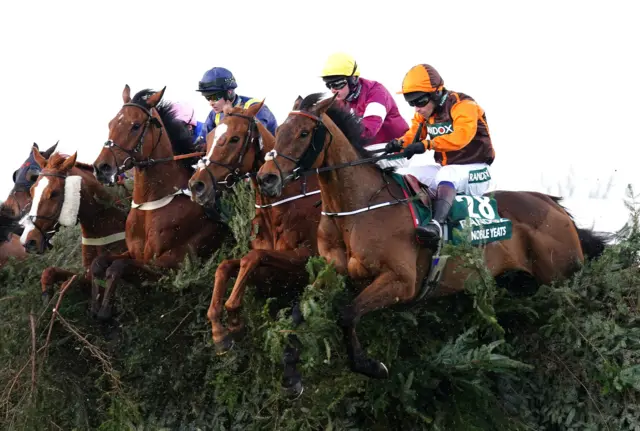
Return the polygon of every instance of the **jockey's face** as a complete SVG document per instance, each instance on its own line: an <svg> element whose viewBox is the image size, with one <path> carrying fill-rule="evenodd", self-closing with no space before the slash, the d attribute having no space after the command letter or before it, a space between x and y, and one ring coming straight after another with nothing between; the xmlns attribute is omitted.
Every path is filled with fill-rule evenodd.
<svg viewBox="0 0 640 431"><path fill-rule="evenodd" d="M435 110L436 106L436 102L432 100L431 100L424 106L420 107L416 106L415 108L415 112L416 112L425 118L428 118L432 115Z"/></svg>
<svg viewBox="0 0 640 431"><path fill-rule="evenodd" d="M214 112L217 114L223 111L226 106L231 107L231 101L224 100L223 94L224 95L223 91L215 94L207 95L205 97L209 103Z"/></svg>
<svg viewBox="0 0 640 431"><path fill-rule="evenodd" d="M333 94L337 94L337 99L341 100L345 100L349 94L349 86L347 82L347 78L338 80L326 84L327 88L329 88Z"/></svg>

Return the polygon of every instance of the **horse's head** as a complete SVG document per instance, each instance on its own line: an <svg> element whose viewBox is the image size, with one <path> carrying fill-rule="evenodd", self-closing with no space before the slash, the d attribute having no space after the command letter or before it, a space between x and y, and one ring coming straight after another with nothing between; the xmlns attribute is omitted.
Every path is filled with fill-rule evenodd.
<svg viewBox="0 0 640 431"><path fill-rule="evenodd" d="M46 246L50 245L51 238L60 225L71 225L75 224L80 201L80 190L81 182L80 177L68 177L69 172L75 165L77 153L67 158L57 153L53 154L47 162L34 148L33 152L35 160L42 169L31 189L32 204L28 216L24 222L25 227L21 237L21 242L28 253L43 253Z"/></svg>
<svg viewBox="0 0 640 431"><path fill-rule="evenodd" d="M268 138L273 138L266 128L260 126L255 117L262 107L264 101L251 106L245 110L241 107L237 107L225 109L223 120L207 137L207 145L206 156L199 161L195 172L189 182L193 200L203 206L213 206L221 191L219 184L229 188L244 176L258 171L260 160L260 155L263 144L263 135Z"/></svg>
<svg viewBox="0 0 640 431"><path fill-rule="evenodd" d="M278 128L276 136L274 149L265 155L265 163L260 169L257 176L257 180L262 194L271 197L280 196L284 187L301 173L309 169L319 167L324 163L325 149L332 140L332 135L322 121L331 120L324 115L336 99L336 95L330 98L318 102L318 97L298 98L287 118Z"/></svg>
<svg viewBox="0 0 640 431"><path fill-rule="evenodd" d="M160 142L164 128L162 121L155 107L160 103L166 87L157 92L140 91L132 100L129 86L125 85L122 95L124 105L109 123L109 137L94 164L94 174L101 183L110 185L114 184L117 176L149 159Z"/></svg>
<svg viewBox="0 0 640 431"><path fill-rule="evenodd" d="M6 213L15 217L21 217L28 212L31 202L30 189L35 182L41 169L35 160L33 154L33 150L37 151L46 161L57 148L58 142L44 152L40 152L38 145L34 143L28 157L20 167L13 174L13 178L14 186L6 200L2 205L3 209Z"/></svg>

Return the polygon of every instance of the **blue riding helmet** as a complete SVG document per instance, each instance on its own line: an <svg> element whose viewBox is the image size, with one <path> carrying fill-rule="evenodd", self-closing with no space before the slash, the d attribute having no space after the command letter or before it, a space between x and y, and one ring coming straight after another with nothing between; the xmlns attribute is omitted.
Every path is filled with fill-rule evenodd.
<svg viewBox="0 0 640 431"><path fill-rule="evenodd" d="M227 69L220 67L215 67L205 72L205 73L199 83L199 87L197 91L203 93L211 93L230 90L237 88L237 83L232 73Z"/></svg>

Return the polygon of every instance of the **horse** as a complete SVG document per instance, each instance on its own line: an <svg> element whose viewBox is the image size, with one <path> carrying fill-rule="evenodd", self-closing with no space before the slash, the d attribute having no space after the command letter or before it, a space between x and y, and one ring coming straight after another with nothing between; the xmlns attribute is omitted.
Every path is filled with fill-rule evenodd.
<svg viewBox="0 0 640 431"><path fill-rule="evenodd" d="M68 158L55 152L47 161L34 147L32 157L41 170L31 190L33 201L28 217L24 223L25 227L21 240L27 252L42 254L50 239L60 226L73 226L79 222L82 230L82 264L85 270L83 276L77 281L87 284L91 283L90 264L98 256L110 253L121 253L126 249L124 228L128 211L117 206L111 194L94 178L92 166L77 161L77 152ZM75 273L58 267L48 267L42 272L41 281L43 300L47 303L54 285L71 278Z"/></svg>
<svg viewBox="0 0 640 431"><path fill-rule="evenodd" d="M101 321L111 318L111 298L117 282L122 278L135 282L145 278L152 280L160 277L164 269L177 268L190 250L200 257L209 257L218 249L229 232L228 227L219 221L207 217L203 208L191 200L188 191L184 190L192 173L191 165L197 161L191 137L185 123L175 119L171 104L162 100L166 87L157 92L147 89L141 91L131 98L129 85L125 85L122 96L124 104L109 123L108 139L93 164L95 177L104 184L113 184L117 175L134 167L133 201L126 222L126 252L116 255L104 255L95 259L92 265L93 283L93 298L92 311ZM96 279L107 278L103 297L100 305Z"/></svg>
<svg viewBox="0 0 640 431"><path fill-rule="evenodd" d="M251 242L251 251L240 259L228 259L221 262L216 271L212 296L207 315L211 323L213 340L218 354L225 354L234 345L233 337L241 333L245 326L239 313L247 283L256 285L260 288L278 286L280 295L284 292L296 295L305 285L308 277L305 267L308 257L318 255L316 234L320 216L319 207L316 202L320 192L317 177L287 185L282 192L282 199L277 200L261 197L254 176L264 163L264 154L274 149L275 138L255 117L262 107L263 101L247 108L236 107L225 110L223 121L207 137L207 155L198 162L198 167L189 182L193 200L204 206L213 207L221 191L220 184L228 188L243 178L250 177L255 193L255 216L252 221L252 232L256 232L255 237ZM302 390L300 379L295 369L297 351L289 346L285 356L284 389L298 396ZM232 276L237 276L232 292L224 306L228 314L229 330L225 329L221 322L222 305L227 283ZM299 323L302 316L294 312L294 320Z"/></svg>
<svg viewBox="0 0 640 431"><path fill-rule="evenodd" d="M11 214L9 209L5 208L0 208L0 269L8 262L11 257L21 261L29 257L20 243L20 237L14 233L18 225L18 219Z"/></svg>
<svg viewBox="0 0 640 431"><path fill-rule="evenodd" d="M44 152L40 152L37 143L33 143L32 150L25 161L13 174L13 179L14 185L7 198L2 204L2 208L9 210L13 217L21 218L28 212L31 203L30 188L35 182L40 169L34 159L33 150L38 151L39 155L46 160L53 154L59 142L57 142ZM15 233L19 235L22 233L21 229Z"/></svg>
<svg viewBox="0 0 640 431"><path fill-rule="evenodd" d="M372 378L388 378L390 372L383 363L367 356L356 333L356 327L361 317L373 311L403 303L408 304L421 298L421 286L432 268L438 266L438 250L421 246L415 234L413 208L399 210L408 200L400 183L389 177L393 174L365 161L372 154L364 149L358 137L358 123L355 116L333 106L334 97L321 100L323 94L317 93L308 96L298 104L279 127L274 150L266 156L267 161L256 176L262 194L272 197L280 196L285 185L301 175L319 175L323 213L318 230L318 247L320 255L335 266L336 271L349 277L358 291L356 298L343 309L339 321L346 344L351 370ZM484 261L493 278L512 273L524 273L540 284L547 284L570 277L585 262L584 251L602 253L604 242L590 231L579 230L571 217L558 202L549 196L534 192L495 191L493 195L501 221L511 222L511 238L487 243L483 246ZM438 279L439 283L425 295L427 299L463 291L465 279L478 273L472 269L463 269L457 257L447 263ZM490 197L478 197L481 202L491 203ZM422 195L426 203L430 206L430 196ZM464 202L470 196L462 195L460 200Z"/></svg>

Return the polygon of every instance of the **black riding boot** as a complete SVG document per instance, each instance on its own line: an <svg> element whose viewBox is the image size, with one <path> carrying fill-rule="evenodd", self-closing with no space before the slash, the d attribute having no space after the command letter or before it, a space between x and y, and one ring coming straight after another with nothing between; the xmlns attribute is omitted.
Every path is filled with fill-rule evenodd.
<svg viewBox="0 0 640 431"><path fill-rule="evenodd" d="M434 204L434 211L432 221L426 226L418 226L416 229L417 236L421 240L428 246L433 248L437 247L441 236L441 227L444 223L451 209L453 201L456 195L456 191L455 188L448 184L439 184L437 191L437 198Z"/></svg>

